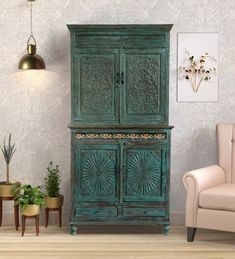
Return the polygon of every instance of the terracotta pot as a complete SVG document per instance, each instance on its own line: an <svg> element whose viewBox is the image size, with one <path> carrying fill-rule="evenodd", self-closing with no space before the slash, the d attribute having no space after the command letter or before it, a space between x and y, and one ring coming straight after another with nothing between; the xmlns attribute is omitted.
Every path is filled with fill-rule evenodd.
<svg viewBox="0 0 235 259"><path fill-rule="evenodd" d="M29 204L25 209L21 208L21 214L25 216L34 216L39 215L40 211L40 206L35 204Z"/></svg>
<svg viewBox="0 0 235 259"><path fill-rule="evenodd" d="M16 182L8 184L5 182L0 182L0 197L12 197L16 196L14 194L14 190L15 188L20 186L22 184L18 182Z"/></svg>
<svg viewBox="0 0 235 259"><path fill-rule="evenodd" d="M58 208L62 207L63 203L64 197L63 195L59 195L58 197L48 197L50 196L45 197L45 204L46 208Z"/></svg>

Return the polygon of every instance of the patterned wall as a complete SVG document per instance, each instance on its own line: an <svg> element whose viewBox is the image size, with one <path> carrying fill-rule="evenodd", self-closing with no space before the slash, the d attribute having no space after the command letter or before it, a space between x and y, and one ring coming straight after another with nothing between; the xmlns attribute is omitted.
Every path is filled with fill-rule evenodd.
<svg viewBox="0 0 235 259"><path fill-rule="evenodd" d="M65 195L65 211L68 211L70 172L70 135L67 126L70 116L70 75L69 52L69 34L66 27L66 23L111 23L115 24L124 23L142 24L161 23L173 23L174 25L171 35L170 94L170 124L175 126L172 136L172 174L171 187L173 217L184 211L185 191L182 182L182 175L188 170L216 162L215 137L215 124L219 122L235 122L235 44L235 29L234 25L235 15L235 0L193 0L189 1L169 0L162 1L158 0L99 0L37 0L34 5L34 28L35 36L38 41L38 51L45 59L48 67L47 71L25 72L16 71L18 60L25 51L29 28L29 8L27 0L1 0L0 5L0 39L0 140L11 131L18 148L11 165L11 178L34 184L41 184L45 175L45 169L50 159L59 164L63 177L62 191ZM176 103L177 32L219 32L220 43L219 64L219 103ZM0 155L0 180L4 177L5 169L2 157Z"/></svg>

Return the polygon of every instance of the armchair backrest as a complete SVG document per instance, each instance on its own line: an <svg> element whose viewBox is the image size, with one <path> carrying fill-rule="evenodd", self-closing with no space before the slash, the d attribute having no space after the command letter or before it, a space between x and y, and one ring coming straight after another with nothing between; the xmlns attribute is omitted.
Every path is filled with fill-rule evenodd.
<svg viewBox="0 0 235 259"><path fill-rule="evenodd" d="M225 172L226 180L226 182L231 183L235 183L235 124L217 124L216 128L217 138L218 161L219 166L223 168Z"/></svg>

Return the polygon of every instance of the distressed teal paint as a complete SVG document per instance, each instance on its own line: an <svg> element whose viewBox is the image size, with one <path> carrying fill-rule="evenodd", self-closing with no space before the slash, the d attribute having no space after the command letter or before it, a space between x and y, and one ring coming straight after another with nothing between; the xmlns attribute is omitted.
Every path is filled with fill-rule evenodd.
<svg viewBox="0 0 235 259"><path fill-rule="evenodd" d="M71 233L76 234L78 225L93 224L143 224L150 225L159 224L163 225L163 230L166 234L169 229L170 148L172 127L168 125L169 63L169 31L173 25L68 25L71 36L71 83L72 109L70 126L71 130L71 210L70 220Z"/></svg>

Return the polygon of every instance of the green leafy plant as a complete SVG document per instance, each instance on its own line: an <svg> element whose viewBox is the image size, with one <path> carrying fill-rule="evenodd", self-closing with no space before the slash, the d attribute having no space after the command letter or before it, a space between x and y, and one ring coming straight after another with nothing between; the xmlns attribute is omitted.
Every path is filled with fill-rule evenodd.
<svg viewBox="0 0 235 259"><path fill-rule="evenodd" d="M3 145L0 145L0 147L2 151L6 164L6 184L10 184L9 174L9 165L14 153L15 153L16 149L15 142L13 145L11 142L11 134L9 134L8 141L6 144L6 136L3 141Z"/></svg>
<svg viewBox="0 0 235 259"><path fill-rule="evenodd" d="M60 194L60 189L61 177L58 165L53 165L53 163L54 162L50 161L48 166L47 169L47 176L45 179L45 184L46 192L49 197L58 197Z"/></svg>
<svg viewBox="0 0 235 259"><path fill-rule="evenodd" d="M25 184L25 185L22 186L15 189L15 203L18 204L24 209L29 205L35 204L36 205L43 206L44 204L44 199L45 195L41 190L40 186L33 187L30 185Z"/></svg>

